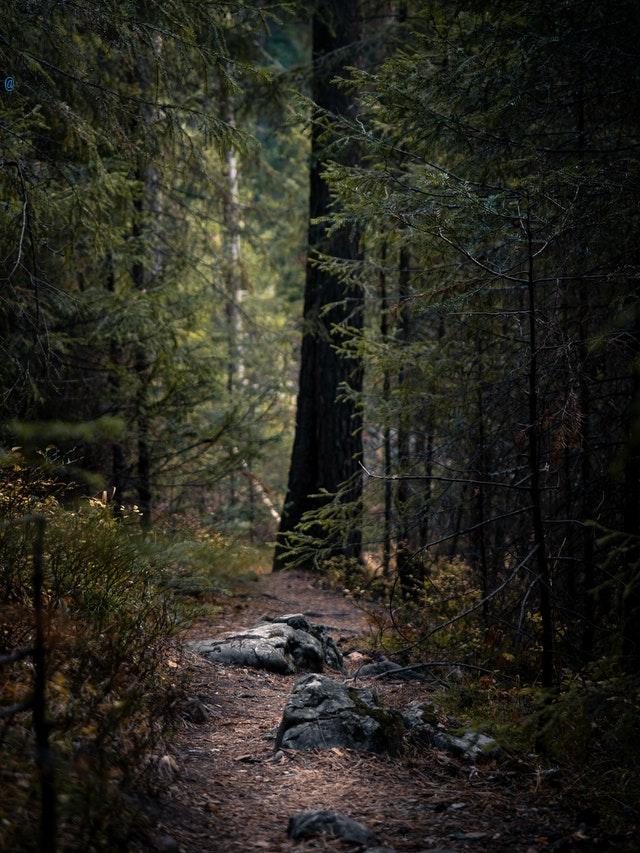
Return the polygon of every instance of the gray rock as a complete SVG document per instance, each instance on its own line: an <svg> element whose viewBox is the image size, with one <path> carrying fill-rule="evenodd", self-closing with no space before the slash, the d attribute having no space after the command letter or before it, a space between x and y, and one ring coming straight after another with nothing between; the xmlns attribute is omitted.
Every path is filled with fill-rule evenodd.
<svg viewBox="0 0 640 853"><path fill-rule="evenodd" d="M384 657L382 660L366 664L358 669L358 677L371 677L389 673L384 680L419 681L424 681L424 677L418 672L414 670L406 670L398 664Z"/></svg>
<svg viewBox="0 0 640 853"><path fill-rule="evenodd" d="M364 825L341 813L327 810L308 810L299 813L289 819L287 834L295 841L311 838L324 834L354 844L365 846L376 842L376 836Z"/></svg>
<svg viewBox="0 0 640 853"><path fill-rule="evenodd" d="M279 617L266 617L264 621L274 623L284 623L292 627L310 634L316 638L323 646L324 661L326 665L341 672L346 672L342 654L325 626L312 624L307 620L304 614L287 614Z"/></svg>
<svg viewBox="0 0 640 853"><path fill-rule="evenodd" d="M342 671L343 667L342 655L331 638L322 626L311 625L302 614L292 614L267 621L245 631L220 639L193 641L190 646L209 661L238 666L247 666L282 674L292 674L297 671L321 672L325 664Z"/></svg>
<svg viewBox="0 0 640 853"><path fill-rule="evenodd" d="M376 846L372 847L367 847L362 853L396 853L395 849L390 847L382 846Z"/></svg>
<svg viewBox="0 0 640 853"><path fill-rule="evenodd" d="M421 702L418 700L414 700L405 707L402 713L403 719L407 728L411 729L424 725L435 726L438 722L438 715L436 706L430 702Z"/></svg>
<svg viewBox="0 0 640 853"><path fill-rule="evenodd" d="M410 739L413 743L423 745L431 745L433 742L438 722L437 708L431 703L414 700L406 706L402 713L403 720L410 733Z"/></svg>
<svg viewBox="0 0 640 853"><path fill-rule="evenodd" d="M494 739L477 731L470 730L459 736L444 732L438 733L434 738L434 745L438 748L468 760L476 760L480 758L493 758L498 756L500 752L500 747Z"/></svg>
<svg viewBox="0 0 640 853"><path fill-rule="evenodd" d="M179 844L174 838L168 835L161 835L156 842L156 848L159 853L179 853Z"/></svg>
<svg viewBox="0 0 640 853"><path fill-rule="evenodd" d="M370 690L352 688L325 676L311 674L298 680L284 710L276 742L276 748L288 748L302 750L341 747L363 751L396 753L400 749L405 728L403 718L398 712L381 707L375 694Z"/></svg>

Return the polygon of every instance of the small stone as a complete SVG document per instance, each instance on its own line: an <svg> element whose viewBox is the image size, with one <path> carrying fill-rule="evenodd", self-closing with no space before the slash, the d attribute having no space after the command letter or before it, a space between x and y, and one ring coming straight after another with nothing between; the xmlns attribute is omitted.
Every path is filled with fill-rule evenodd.
<svg viewBox="0 0 640 853"><path fill-rule="evenodd" d="M177 841L172 837L168 835L161 835L156 842L156 850L160 853L179 853L179 846Z"/></svg>
<svg viewBox="0 0 640 853"><path fill-rule="evenodd" d="M183 712L183 717L189 721L198 724L203 724L209 719L210 713L204 704L196 697L191 697L185 704Z"/></svg>
<svg viewBox="0 0 640 853"><path fill-rule="evenodd" d="M347 842L364 846L375 844L376 836L364 825L341 813L327 810L308 810L299 813L289 819L287 834L295 841L311 838L324 834L335 838L339 838Z"/></svg>
<svg viewBox="0 0 640 853"><path fill-rule="evenodd" d="M382 660L363 665L358 671L358 677L371 677L384 675L388 674L385 680L418 681L423 681L424 679L420 673L414 670L408 670L396 663L384 657Z"/></svg>
<svg viewBox="0 0 640 853"><path fill-rule="evenodd" d="M439 723L437 710L436 706L430 702L422 702L414 700L407 705L402 713L403 718L408 728L412 729L417 726L421 726L427 724L431 726L435 726Z"/></svg>
<svg viewBox="0 0 640 853"><path fill-rule="evenodd" d="M457 736L444 732L437 733L434 738L434 745L438 748L469 760L476 760L480 758L496 758L500 753L500 748L495 740L479 732L469 730L461 736Z"/></svg>

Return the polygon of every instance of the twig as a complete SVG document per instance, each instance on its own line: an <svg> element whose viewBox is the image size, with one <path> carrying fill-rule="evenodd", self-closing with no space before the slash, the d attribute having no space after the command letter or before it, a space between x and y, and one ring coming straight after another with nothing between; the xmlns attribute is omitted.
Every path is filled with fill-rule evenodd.
<svg viewBox="0 0 640 853"><path fill-rule="evenodd" d="M459 483L468 485L491 486L529 492L531 487L525 486L520 486L512 484L493 481L472 480L461 478L452 478L433 475L401 475L397 474L389 475L382 475L376 474L370 471L364 466L362 462L359 462L360 466L367 475L372 479L398 481L404 480L433 481L452 483Z"/></svg>
<svg viewBox="0 0 640 853"><path fill-rule="evenodd" d="M454 661L431 661L417 663L380 673L371 678L375 680L382 678L394 676L401 672L410 671L415 669L457 667L470 669L481 672L502 677L509 680L514 680L511 676L469 663Z"/></svg>
<svg viewBox="0 0 640 853"><path fill-rule="evenodd" d="M522 508L490 518L462 530L458 530L453 533L428 543L417 550L414 555L427 550L432 547L460 535L464 535L490 523L530 511L533 507L529 505Z"/></svg>
<svg viewBox="0 0 640 853"><path fill-rule="evenodd" d="M518 564L507 578L497 587L493 591L476 603L450 619L438 625L410 645L403 648L398 653L408 651L420 645L429 639L436 633L453 624L459 621L480 608L505 588L515 577L518 571L525 566L529 559L535 554L539 546L537 543L522 561Z"/></svg>

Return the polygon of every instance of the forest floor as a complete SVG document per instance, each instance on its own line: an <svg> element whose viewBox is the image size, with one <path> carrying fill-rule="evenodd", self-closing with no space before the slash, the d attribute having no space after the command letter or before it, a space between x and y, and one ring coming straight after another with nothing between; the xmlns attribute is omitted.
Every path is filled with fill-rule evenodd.
<svg viewBox="0 0 640 853"><path fill-rule="evenodd" d="M212 664L187 651L179 666L187 670L191 693L210 711L207 719L199 724L184 722L173 742L166 783L152 813L157 842L152 849L185 852L242 853L249 851L344 851L350 848L333 838L295 844L287 838L287 819L301 810L320 808L340 811L372 828L382 843L401 851L556 851L624 849L594 837L560 808L556 781L536 772L534 765L514 757L472 768L434 748L410 746L399 758L336 749L313 752L286 751L274 757L274 735L296 676L280 676L263 671ZM188 632L188 639L205 639L257 623L263 617L303 611L312 621L330 626L334 639L348 649L366 649L370 627L365 614L341 594L317 588L309 574L288 572L258 576L249 591L229 599L216 617L198 621ZM434 690L424 683L388 684L378 681L375 686L386 703L401 708L413 699L427 700Z"/></svg>

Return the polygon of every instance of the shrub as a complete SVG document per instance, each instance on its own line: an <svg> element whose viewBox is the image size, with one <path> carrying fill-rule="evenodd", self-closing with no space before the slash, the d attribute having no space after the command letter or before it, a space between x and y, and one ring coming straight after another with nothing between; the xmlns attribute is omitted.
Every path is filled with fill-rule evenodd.
<svg viewBox="0 0 640 853"><path fill-rule="evenodd" d="M136 810L134 792L149 775L150 759L160 749L180 686L176 676L172 639L179 616L170 596L159 583L165 570L155 555L143 547L137 532L135 512L117 520L100 502L86 501L69 510L62 505L63 492L40 471L23 467L15 455L0 467L0 655L33 642L33 613L31 603L32 548L33 528L28 519L35 511L46 518L44 600L46 611L48 660L47 695L62 833L65 849L111 849L125 838ZM29 713L23 713L0 721L0 746L4 752L0 780L0 849L32 849L39 810ZM0 668L0 688L3 706L30 698L34 666L29 658Z"/></svg>

